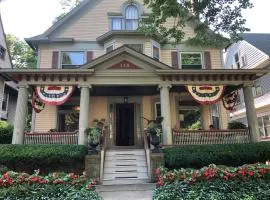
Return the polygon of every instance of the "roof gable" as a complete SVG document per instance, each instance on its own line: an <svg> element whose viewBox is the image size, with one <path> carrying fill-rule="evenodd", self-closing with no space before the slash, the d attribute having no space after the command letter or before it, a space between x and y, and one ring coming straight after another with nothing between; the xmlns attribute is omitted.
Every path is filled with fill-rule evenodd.
<svg viewBox="0 0 270 200"><path fill-rule="evenodd" d="M245 33L241 35L243 39L249 43L265 53L265 54L270 55L270 34L266 34L252 33Z"/></svg>

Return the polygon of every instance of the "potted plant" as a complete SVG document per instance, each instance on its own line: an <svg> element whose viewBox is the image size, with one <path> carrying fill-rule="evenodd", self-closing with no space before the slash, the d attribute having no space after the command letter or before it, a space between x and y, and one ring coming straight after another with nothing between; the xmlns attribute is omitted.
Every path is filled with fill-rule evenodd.
<svg viewBox="0 0 270 200"><path fill-rule="evenodd" d="M98 152L96 148L99 145L101 136L104 129L104 125L105 123L104 119L100 120L95 119L93 122L94 122L94 126L85 129L85 134L87 135L88 147L88 153L91 154L98 154Z"/></svg>
<svg viewBox="0 0 270 200"><path fill-rule="evenodd" d="M160 152L159 147L160 141L160 137L162 133L162 124L161 124L163 120L163 117L157 117L156 120L152 120L149 125L148 130L148 132L150 136L150 142L154 147L155 148L151 151L154 153L158 153Z"/></svg>

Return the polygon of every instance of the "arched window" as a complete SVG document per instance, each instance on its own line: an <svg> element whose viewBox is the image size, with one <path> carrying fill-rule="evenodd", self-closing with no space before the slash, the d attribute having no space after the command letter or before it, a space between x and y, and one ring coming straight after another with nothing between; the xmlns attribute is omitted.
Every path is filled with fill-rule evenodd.
<svg viewBox="0 0 270 200"><path fill-rule="evenodd" d="M128 5L125 10L125 22L126 30L136 30L138 27L139 13L138 8L134 5Z"/></svg>

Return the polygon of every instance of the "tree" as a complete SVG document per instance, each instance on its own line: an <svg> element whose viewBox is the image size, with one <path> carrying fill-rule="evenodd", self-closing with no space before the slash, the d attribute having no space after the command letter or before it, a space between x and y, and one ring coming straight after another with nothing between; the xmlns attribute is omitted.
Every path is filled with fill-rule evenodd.
<svg viewBox="0 0 270 200"><path fill-rule="evenodd" d="M149 17L141 23L140 30L149 35L156 33L160 34L162 38L166 38L175 43L180 43L183 39L185 35L183 28L189 24L193 24L196 36L188 39L187 43L193 45L221 47L230 41L228 38L223 37L223 34L228 35L232 41L240 40L239 34L250 30L244 26L246 21L243 17L241 13L243 9L248 9L253 7L249 0L144 0L145 4L152 12ZM170 27L165 27L164 25L167 20L173 20L173 25Z"/></svg>
<svg viewBox="0 0 270 200"><path fill-rule="evenodd" d="M7 34L7 45L11 55L11 59L14 67L17 68L36 68L37 60L34 52L26 43L15 36L11 34Z"/></svg>

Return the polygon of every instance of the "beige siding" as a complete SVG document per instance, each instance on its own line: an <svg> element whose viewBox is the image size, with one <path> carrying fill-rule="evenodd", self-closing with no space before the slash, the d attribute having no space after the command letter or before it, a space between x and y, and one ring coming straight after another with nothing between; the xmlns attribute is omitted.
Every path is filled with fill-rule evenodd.
<svg viewBox="0 0 270 200"><path fill-rule="evenodd" d="M211 110L209 105L203 105L205 106L201 106L202 116L202 126L204 127L201 127L205 130L208 130L210 125L211 124L212 124L211 114Z"/></svg>
<svg viewBox="0 0 270 200"><path fill-rule="evenodd" d="M229 122L228 116L229 116L228 112L224 107L222 102L219 103L220 109L220 115L221 121L220 119L221 123L221 129L227 129L228 125L228 120Z"/></svg>
<svg viewBox="0 0 270 200"><path fill-rule="evenodd" d="M55 106L50 106L46 105L44 110L36 115L35 131L46 132L50 130L51 129L55 129L57 125L57 107Z"/></svg>
<svg viewBox="0 0 270 200"><path fill-rule="evenodd" d="M222 67L221 52L221 50L217 49L207 49L204 51L210 51L211 57L212 68L215 69L221 69Z"/></svg>
<svg viewBox="0 0 270 200"><path fill-rule="evenodd" d="M160 61L170 66L172 65L171 58L171 50L161 50L161 60Z"/></svg>
<svg viewBox="0 0 270 200"><path fill-rule="evenodd" d="M179 123L177 123L177 115L176 100L176 95L178 94L174 93L171 93L170 96L170 102L171 118L171 127L174 128L179 128L179 124L178 126Z"/></svg>
<svg viewBox="0 0 270 200"><path fill-rule="evenodd" d="M144 45L144 54L150 57L154 57L152 55L152 44L150 40L149 40L145 42Z"/></svg>
<svg viewBox="0 0 270 200"><path fill-rule="evenodd" d="M90 97L90 102L89 119L89 125L92 126L93 126L93 121L96 119L100 120L102 119L106 119L107 122L109 120L107 118L108 114L108 98L106 97Z"/></svg>
<svg viewBox="0 0 270 200"><path fill-rule="evenodd" d="M148 119L152 119L152 118L154 114L152 112L153 108L152 110L152 97L150 96L146 96L142 97L142 116ZM147 128L147 121L145 120L143 120L143 128Z"/></svg>

